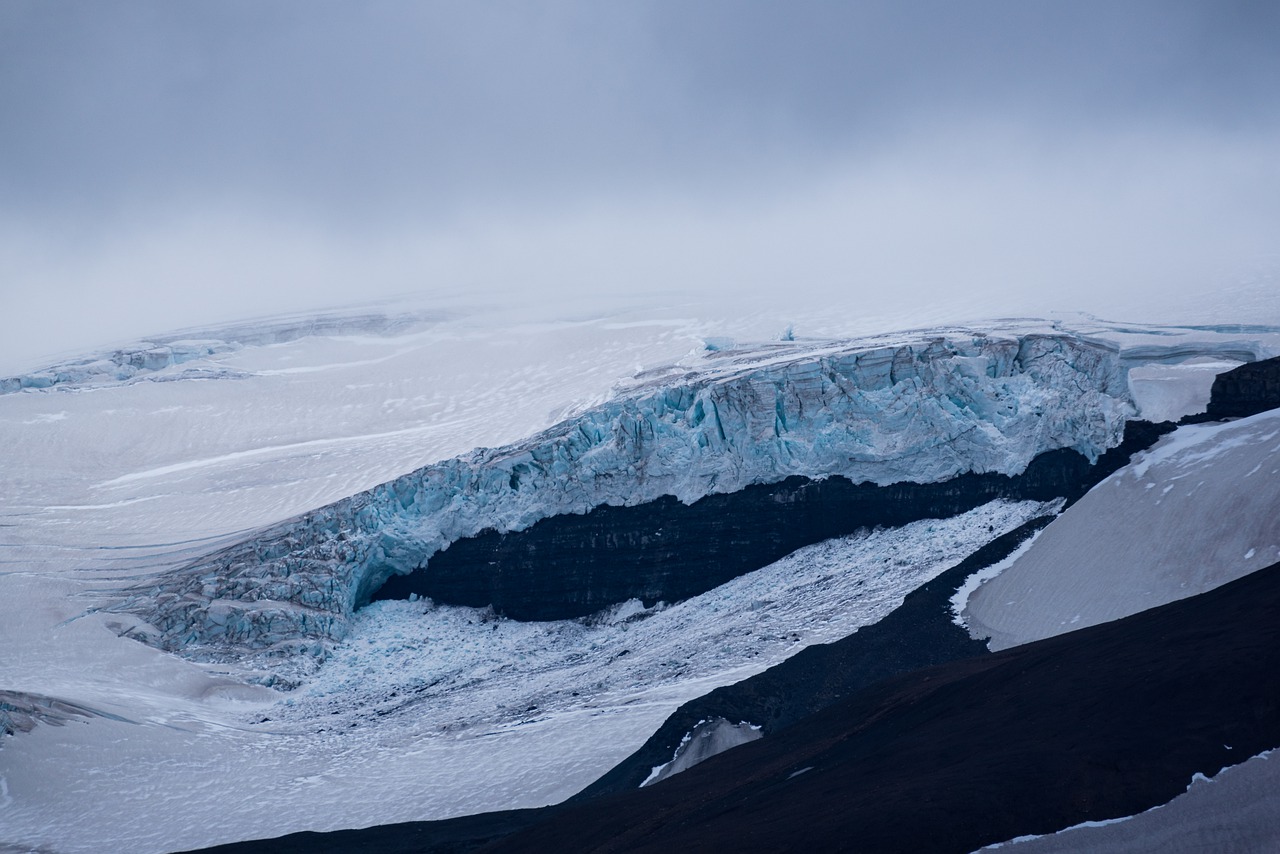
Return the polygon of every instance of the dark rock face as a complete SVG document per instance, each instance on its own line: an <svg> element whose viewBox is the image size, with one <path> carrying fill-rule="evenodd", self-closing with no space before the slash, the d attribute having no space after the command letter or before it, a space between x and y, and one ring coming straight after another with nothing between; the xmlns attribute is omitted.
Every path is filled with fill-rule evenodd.
<svg viewBox="0 0 1280 854"><path fill-rule="evenodd" d="M1211 399L1206 412L1206 420L1217 420L1230 417L1243 417L1280 407L1280 357L1242 365L1217 376L1211 389Z"/></svg>
<svg viewBox="0 0 1280 854"><path fill-rule="evenodd" d="M736 493L709 496L687 506L670 496L632 507L602 506L582 516L560 516L540 521L525 531L503 534L490 531L454 543L412 574L392 577L372 599L405 598L414 593L448 604L490 606L513 619L542 620L577 618L634 597L647 603L681 601L766 565L803 546L866 529L898 526L923 519L952 517L996 498L1046 500L1061 497L1073 500L1128 459L1133 450L1147 446L1172 427L1129 422L1124 443L1091 466L1084 456L1066 449L1039 455L1021 475L969 474L941 483L855 484L840 476L818 481L795 476L774 484L750 486Z"/></svg>
<svg viewBox="0 0 1280 854"><path fill-rule="evenodd" d="M701 721L721 717L730 721L747 721L761 726L765 735L773 735L802 719L874 683L906 672L988 653L984 642L972 640L966 631L951 620L950 598L968 576L1007 557L1015 548L1053 519L1047 516L1032 521L999 538L908 595L902 605L881 620L835 642L810 646L766 671L687 702L674 712L642 747L572 799L576 801L638 788L654 767L670 760L681 739Z"/></svg>

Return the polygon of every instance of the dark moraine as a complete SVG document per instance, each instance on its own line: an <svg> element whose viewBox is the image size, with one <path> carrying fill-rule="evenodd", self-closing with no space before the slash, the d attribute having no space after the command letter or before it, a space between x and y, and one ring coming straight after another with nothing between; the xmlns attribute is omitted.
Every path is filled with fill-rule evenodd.
<svg viewBox="0 0 1280 854"><path fill-rule="evenodd" d="M586 514L551 517L518 532L500 533L490 530L456 542L411 574L391 577L372 599L401 599L415 593L446 604L493 608L510 619L549 620L581 617L635 597L647 604L685 600L773 562L803 546L862 530L898 526L923 519L951 517L997 498L1024 500L1074 499L1172 427L1135 421L1127 425L1124 443L1092 466L1077 451L1059 450L1039 455L1021 475L967 474L942 483L855 484L840 476L818 481L796 476L777 483L750 486L731 494L710 495L687 506L671 496L632 507L601 506Z"/></svg>

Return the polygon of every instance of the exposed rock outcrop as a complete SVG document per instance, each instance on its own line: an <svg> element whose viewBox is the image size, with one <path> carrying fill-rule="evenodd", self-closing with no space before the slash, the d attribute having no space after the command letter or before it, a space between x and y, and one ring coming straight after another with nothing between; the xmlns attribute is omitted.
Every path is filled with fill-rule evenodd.
<svg viewBox="0 0 1280 854"><path fill-rule="evenodd" d="M1244 417L1280 407L1280 356L1243 365L1217 376L1212 387L1210 402L1206 414L1208 419L1215 420L1231 417Z"/></svg>
<svg viewBox="0 0 1280 854"><path fill-rule="evenodd" d="M1207 593L1109 623L999 653L918 671L861 691L775 736L729 750L658 785L547 812L547 820L486 850L668 851L673 850L831 850L967 852L993 842L1136 813L1180 795L1196 773L1210 773L1280 744L1280 586L1280 563Z"/></svg>

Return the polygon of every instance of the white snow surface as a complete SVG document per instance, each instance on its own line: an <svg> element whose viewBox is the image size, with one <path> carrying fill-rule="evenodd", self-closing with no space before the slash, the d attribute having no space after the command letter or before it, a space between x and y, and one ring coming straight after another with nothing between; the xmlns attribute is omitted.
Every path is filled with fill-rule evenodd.
<svg viewBox="0 0 1280 854"><path fill-rule="evenodd" d="M621 396L656 377L741 369L742 358L795 359L781 349L706 351L706 339L758 340L777 317L706 320L669 308L532 320L497 309L452 310L379 320L327 321L300 335L279 331L298 320L175 333L59 363L116 363L111 356L189 342L224 342L202 355L171 364L160 354L127 377L91 371L0 396L0 691L88 711L0 741L0 847L158 852L305 829L333 829L547 803L570 795L635 749L680 702L767 666L809 643L836 639L886 612L910 589L984 541L989 518L1000 532L1042 508L993 504L965 518L814 547L780 579L759 574L658 612L625 605L594 623L517 624L423 602L380 603L356 613L328 661L290 693L269 689L250 659L202 664L129 639L137 617L100 609L121 587L156 582L261 529L476 448L508 446L617 397L614 386L632 376ZM1121 368L1204 356L1239 358L1277 353L1275 330L1120 328L1078 317L1075 321L1003 321L983 327L994 338L1046 333L1085 336L1120 356ZM841 341L785 342L814 353L907 346L925 339L976 334L957 328Z"/></svg>
<svg viewBox="0 0 1280 854"><path fill-rule="evenodd" d="M989 638L993 651L1119 618L1206 591L1280 560L1280 411L1273 410L1239 420L1180 427L1095 488L1050 525L1010 567L978 588L969 598L964 616L974 637Z"/></svg>
<svg viewBox="0 0 1280 854"><path fill-rule="evenodd" d="M968 576L949 600L953 623L962 628L967 628L965 613L969 599L978 588L1000 574L1015 563L1031 546L1044 530L1041 529L1022 542L1005 558ZM1058 502L1054 509L1058 513L1062 502Z"/></svg>

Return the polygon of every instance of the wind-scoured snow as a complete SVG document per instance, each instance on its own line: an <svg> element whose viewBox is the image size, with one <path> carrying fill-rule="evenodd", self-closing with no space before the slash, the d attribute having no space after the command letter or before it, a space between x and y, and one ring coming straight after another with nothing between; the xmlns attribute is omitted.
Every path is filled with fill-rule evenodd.
<svg viewBox="0 0 1280 854"><path fill-rule="evenodd" d="M1046 528L1026 552L1010 567L971 594L965 612L972 636L988 638L993 651L1104 622L1202 592L1280 560L1280 441L1280 411L1272 410L1239 421L1182 426L1091 491Z"/></svg>
<svg viewBox="0 0 1280 854"><path fill-rule="evenodd" d="M324 649L322 643L345 637L352 613L393 573L411 573L449 543L487 529L514 532L552 515L585 512L601 504L633 505L671 494L684 502L794 475L847 477L858 483L937 482L968 472L1020 473L1038 453L1070 447L1092 460L1121 440L1125 421L1135 414L1117 348L1063 334L980 335L927 336L894 347L785 345L710 360L700 372L656 372L606 402L525 441L440 462L264 531L136 590L123 607L147 622L145 634L169 649L253 649L284 655Z"/></svg>

